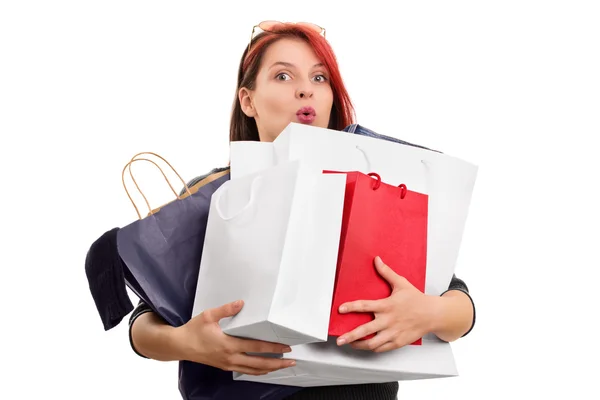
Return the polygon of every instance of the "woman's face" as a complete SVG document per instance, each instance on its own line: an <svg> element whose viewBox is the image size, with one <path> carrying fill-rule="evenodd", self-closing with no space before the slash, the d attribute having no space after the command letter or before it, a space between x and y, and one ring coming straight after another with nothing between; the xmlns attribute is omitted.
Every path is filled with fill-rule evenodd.
<svg viewBox="0 0 600 400"><path fill-rule="evenodd" d="M316 56L312 48L303 40L285 38L271 44L265 53L258 73L254 90L250 91L244 88L239 90L239 98L242 109L246 115L255 119L261 141L272 142L290 122L302 123L325 128L328 127L333 101L333 93L330 85L328 72Z"/></svg>

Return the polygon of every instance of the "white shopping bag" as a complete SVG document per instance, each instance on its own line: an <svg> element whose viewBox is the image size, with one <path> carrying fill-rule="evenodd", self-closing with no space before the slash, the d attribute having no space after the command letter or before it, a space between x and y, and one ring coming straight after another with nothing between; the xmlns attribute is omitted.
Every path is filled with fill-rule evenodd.
<svg viewBox="0 0 600 400"><path fill-rule="evenodd" d="M272 143L250 142L231 142L231 177L238 177L264 168L293 160L301 160L323 170L374 172L381 176L382 181L397 185L403 182L411 190L429 195L427 269L425 293L437 296L447 289L455 269L478 169L475 165L452 156L421 148L350 133L295 123L290 123L282 133Z"/></svg>
<svg viewBox="0 0 600 400"><path fill-rule="evenodd" d="M231 176L239 176L293 160L301 160L323 170L374 172L380 175L382 180L391 184L405 183L410 190L427 194L429 199L428 214L427 264L425 293L438 296L447 289L454 272L477 173L477 166L457 158L418 147L355 134L291 123L273 143L231 142ZM327 342L292 346L292 352L284 356L297 360L297 366L260 376L234 374L234 379L297 386L318 386L385 382L458 376L450 343L442 341L432 335L426 335L419 346L408 345L396 350L384 353L376 353L344 347L338 347L333 338Z"/></svg>
<svg viewBox="0 0 600 400"><path fill-rule="evenodd" d="M221 320L221 327L225 333L235 336L275 342L290 345L326 341L338 253L345 191L345 177L327 174L298 160L262 169L254 173L234 178L222 185L212 196L192 317L206 309L216 307L238 299L244 300L245 306L236 316Z"/></svg>
<svg viewBox="0 0 600 400"><path fill-rule="evenodd" d="M248 375L235 372L233 376L235 380L249 381L302 387L391 382L397 381L453 377L458 376L451 347L448 343L433 339L424 339L422 346L406 346L390 352L378 353L353 349L347 346L338 347L333 338L323 343L316 343L291 347L293 352L285 354L286 358L296 360L296 366L280 370L261 376Z"/></svg>

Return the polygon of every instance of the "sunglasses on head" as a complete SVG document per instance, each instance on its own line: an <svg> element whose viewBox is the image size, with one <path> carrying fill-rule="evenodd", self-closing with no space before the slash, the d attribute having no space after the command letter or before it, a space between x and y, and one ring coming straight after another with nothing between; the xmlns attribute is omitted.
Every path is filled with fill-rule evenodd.
<svg viewBox="0 0 600 400"><path fill-rule="evenodd" d="M279 25L289 24L290 23L285 23L278 21L274 21L270 20L268 21L263 21L253 27L250 40L248 47L248 52L250 51L250 47L253 39L254 39L255 33L258 27L261 31L273 32L275 28ZM301 26L306 27L318 33L323 35L325 38L325 28L320 27L320 26L313 23L305 22L296 22L295 24Z"/></svg>

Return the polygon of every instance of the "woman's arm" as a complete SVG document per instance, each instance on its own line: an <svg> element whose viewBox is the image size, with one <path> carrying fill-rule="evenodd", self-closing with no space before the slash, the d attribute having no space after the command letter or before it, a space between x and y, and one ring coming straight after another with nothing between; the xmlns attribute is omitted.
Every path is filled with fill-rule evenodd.
<svg viewBox="0 0 600 400"><path fill-rule="evenodd" d="M375 257L375 265L379 273L390 285L393 293L387 298L378 300L360 300L342 304L339 311L343 313L360 312L374 313L375 319L354 329L338 338L338 345L351 344L353 348L383 352L392 350L409 344L429 333L433 333L445 341L452 341L469 333L475 323L475 310L466 286L463 281L453 276L448 289L441 296L425 294L413 286L406 278L399 275L382 261L379 257ZM377 334L372 338L364 340L359 339L372 334Z"/></svg>
<svg viewBox="0 0 600 400"><path fill-rule="evenodd" d="M176 340L175 328L168 324L148 307L143 301L140 301L130 317L129 326L129 334L130 344L134 352L142 357L162 361L177 361L183 358L180 342Z"/></svg>
<svg viewBox="0 0 600 400"><path fill-rule="evenodd" d="M163 361L185 360L212 366L227 371L235 371L246 374L259 375L295 365L292 359L277 358L248 355L248 353L287 353L292 350L286 345L261 341L238 338L224 334L218 324L221 319L236 315L243 308L243 302L239 301L204 311L180 327L171 327L141 301L130 319L130 340L133 350L142 357Z"/></svg>
<svg viewBox="0 0 600 400"><path fill-rule="evenodd" d="M464 282L458 279L454 276L452 281L448 290L438 297L433 299L433 312L431 332L443 341L450 342L454 341L468 334L474 327L476 317L474 303Z"/></svg>

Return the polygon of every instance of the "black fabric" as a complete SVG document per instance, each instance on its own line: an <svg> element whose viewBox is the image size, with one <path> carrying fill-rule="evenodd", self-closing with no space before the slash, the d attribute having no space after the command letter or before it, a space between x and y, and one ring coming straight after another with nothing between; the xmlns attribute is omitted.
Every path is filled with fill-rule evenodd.
<svg viewBox="0 0 600 400"><path fill-rule="evenodd" d="M330 386L314 387L305 388L294 394L285 398L287 400L393 400L397 399L397 395L399 386L399 382L389 382L389 383Z"/></svg>
<svg viewBox="0 0 600 400"><path fill-rule="evenodd" d="M120 228L116 227L102 234L91 246L86 255L85 264L85 270L89 288L105 331L110 330L119 324L125 316L135 309L127 293L125 281L125 266L117 250L117 234ZM190 187L212 174L228 170L229 166L215 169L206 174L196 177L186 185ZM185 193L184 187L179 195Z"/></svg>
<svg viewBox="0 0 600 400"><path fill-rule="evenodd" d="M113 228L105 233L92 244L86 256L85 265L85 270L89 288L105 331L109 330L118 325L126 315L130 313L134 308L127 294L124 277L123 264L117 250L116 237L119 228Z"/></svg>

